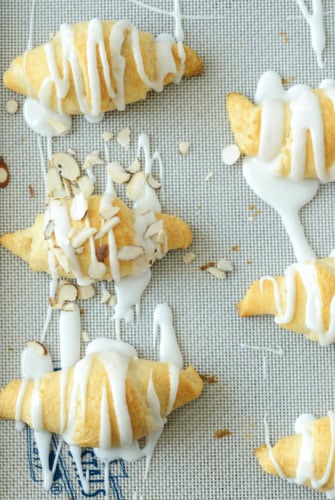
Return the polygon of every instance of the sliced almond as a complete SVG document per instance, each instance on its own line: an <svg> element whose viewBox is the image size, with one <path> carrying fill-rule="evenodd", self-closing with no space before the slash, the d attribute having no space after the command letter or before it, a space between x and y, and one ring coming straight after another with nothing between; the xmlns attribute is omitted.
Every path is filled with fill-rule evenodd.
<svg viewBox="0 0 335 500"><path fill-rule="evenodd" d="M82 340L87 343L88 341L89 343L90 339L89 335L87 331L82 331L81 334Z"/></svg>
<svg viewBox="0 0 335 500"><path fill-rule="evenodd" d="M53 155L50 161L50 165L58 168L62 177L71 181L74 181L80 177L80 171L79 166L77 162L74 157L67 153L63 152L58 152Z"/></svg>
<svg viewBox="0 0 335 500"><path fill-rule="evenodd" d="M47 172L46 177L46 185L47 195L51 197L59 193L63 190L63 184L59 173L57 168L52 166Z"/></svg>
<svg viewBox="0 0 335 500"><path fill-rule="evenodd" d="M179 153L182 155L186 155L188 152L190 148L191 144L191 142L180 142L179 147Z"/></svg>
<svg viewBox="0 0 335 500"><path fill-rule="evenodd" d="M101 303L104 304L108 302L109 302L109 301L111 297L111 295L106 288L103 291L101 299Z"/></svg>
<svg viewBox="0 0 335 500"><path fill-rule="evenodd" d="M79 255L83 253L84 251L84 247L79 247L75 249L75 254Z"/></svg>
<svg viewBox="0 0 335 500"><path fill-rule="evenodd" d="M196 255L192 252L189 252L183 256L183 262L187 264L188 264L195 260L196 259Z"/></svg>
<svg viewBox="0 0 335 500"><path fill-rule="evenodd" d="M81 220L86 216L88 209L88 202L82 192L79 193L79 194L74 197L71 205L70 212L71 218L76 221Z"/></svg>
<svg viewBox="0 0 335 500"><path fill-rule="evenodd" d="M114 134L110 132L106 131L101 135L103 135L103 139L105 142L109 142L114 136Z"/></svg>
<svg viewBox="0 0 335 500"><path fill-rule="evenodd" d="M135 259L144 254L144 249L142 246L134 245L129 245L121 248L118 252L118 258L119 260L128 261Z"/></svg>
<svg viewBox="0 0 335 500"><path fill-rule="evenodd" d="M112 308L113 307L115 306L117 301L116 296L117 295L112 295L109 300L108 302L108 306L109 304Z"/></svg>
<svg viewBox="0 0 335 500"><path fill-rule="evenodd" d="M230 272L234 270L232 263L229 261L225 259L220 259L217 264L217 268L221 270L226 272Z"/></svg>
<svg viewBox="0 0 335 500"><path fill-rule="evenodd" d="M81 300L85 300L91 298L95 296L95 289L93 285L88 285L86 286L78 286L78 299Z"/></svg>
<svg viewBox="0 0 335 500"><path fill-rule="evenodd" d="M1 156L0 158L0 188L5 188L9 184L10 176L8 167L5 161Z"/></svg>
<svg viewBox="0 0 335 500"><path fill-rule="evenodd" d="M142 197L145 194L146 177L143 171L142 171L135 174L128 183L126 187L126 192L127 196L131 201L135 201Z"/></svg>
<svg viewBox="0 0 335 500"><path fill-rule="evenodd" d="M70 283L66 282L60 286L59 287L57 291L56 296L54 299L50 299L50 303L52 307L58 309L62 309L66 303L75 301L78 297L78 290L76 286Z"/></svg>
<svg viewBox="0 0 335 500"><path fill-rule="evenodd" d="M102 165L105 163L99 156L99 152L97 151L92 151L92 152L88 154L85 158L84 163L82 168L85 170L94 166L98 165Z"/></svg>
<svg viewBox="0 0 335 500"><path fill-rule="evenodd" d="M44 230L44 237L45 239L49 239L54 231L55 224L54 220L50 220L47 224Z"/></svg>
<svg viewBox="0 0 335 500"><path fill-rule="evenodd" d="M118 133L117 140L120 145L127 150L129 149L130 141L130 130L127 126L126 128L124 128Z"/></svg>
<svg viewBox="0 0 335 500"><path fill-rule="evenodd" d="M225 272L215 267L208 267L206 270L215 277L219 279L224 279L226 276Z"/></svg>
<svg viewBox="0 0 335 500"><path fill-rule="evenodd" d="M107 269L107 267L102 263L97 261L93 261L90 265L88 271L89 277L94 278L92 279L100 280L104 275Z"/></svg>
<svg viewBox="0 0 335 500"><path fill-rule="evenodd" d="M70 146L67 150L67 153L71 155L71 156L75 156L76 155L76 151L71 147Z"/></svg>
<svg viewBox="0 0 335 500"><path fill-rule="evenodd" d="M107 220L110 219L118 213L120 209L118 208L120 207L115 207L111 205L105 205L105 204L100 207L100 212L99 212L101 217Z"/></svg>
<svg viewBox="0 0 335 500"><path fill-rule="evenodd" d="M6 112L10 114L14 114L17 112L18 108L19 105L17 101L13 99L11 99L7 101L5 106Z"/></svg>
<svg viewBox="0 0 335 500"><path fill-rule="evenodd" d="M66 273L70 273L71 271L70 263L69 262L67 258L64 254L61 248L54 248L53 251L56 258L59 264L63 269L65 272Z"/></svg>
<svg viewBox="0 0 335 500"><path fill-rule="evenodd" d="M68 302L63 305L61 309L65 311L70 312L74 311L75 306L73 302Z"/></svg>
<svg viewBox="0 0 335 500"><path fill-rule="evenodd" d="M144 236L145 238L149 238L159 233L163 228L163 221L161 220L157 220L149 226Z"/></svg>
<svg viewBox="0 0 335 500"><path fill-rule="evenodd" d="M237 162L240 156L240 151L239 147L235 144L233 144L226 146L222 151L222 162L227 165L232 165Z"/></svg>
<svg viewBox="0 0 335 500"><path fill-rule="evenodd" d="M95 236L95 238L96 240L102 238L106 233L112 229L118 224L119 224L120 220L118 217L114 217L106 221L100 229L100 230Z"/></svg>
<svg viewBox="0 0 335 500"><path fill-rule="evenodd" d="M164 244L166 237L166 233L164 229L162 229L156 234L155 234L150 238L155 242L160 244Z"/></svg>
<svg viewBox="0 0 335 500"><path fill-rule="evenodd" d="M128 182L130 178L130 173L126 172L122 166L117 162L111 162L107 167L108 174L114 182L118 184L122 184Z"/></svg>
<svg viewBox="0 0 335 500"><path fill-rule="evenodd" d="M73 196L73 192L71 182L67 179L63 178L63 184L67 198L71 198Z"/></svg>
<svg viewBox="0 0 335 500"><path fill-rule="evenodd" d="M62 135L69 131L69 127L66 123L59 120L54 120L50 118L46 120L49 126L50 125L55 133L58 135Z"/></svg>
<svg viewBox="0 0 335 500"><path fill-rule="evenodd" d="M34 341L28 341L26 346L33 350L36 354L40 356L44 356L48 354L48 351L45 345L42 343L38 341L32 340Z"/></svg>
<svg viewBox="0 0 335 500"><path fill-rule="evenodd" d="M147 181L150 187L151 187L156 190L161 188L161 184L150 174L149 175Z"/></svg>
<svg viewBox="0 0 335 500"><path fill-rule="evenodd" d="M94 191L94 184L90 178L91 177L85 176L80 177L77 182L78 186L80 190L84 195L87 199Z"/></svg>
<svg viewBox="0 0 335 500"><path fill-rule="evenodd" d="M96 248L96 257L99 263L100 262L104 262L105 259L108 255L109 248L107 244L104 244Z"/></svg>
<svg viewBox="0 0 335 500"><path fill-rule="evenodd" d="M97 232L97 229L92 227L85 227L70 238L71 244L73 248L78 248L82 246L87 240Z"/></svg>
<svg viewBox="0 0 335 500"><path fill-rule="evenodd" d="M126 168L125 170L130 173L133 174L137 173L140 170L141 166L140 159L137 157L136 157L132 164L127 167Z"/></svg>

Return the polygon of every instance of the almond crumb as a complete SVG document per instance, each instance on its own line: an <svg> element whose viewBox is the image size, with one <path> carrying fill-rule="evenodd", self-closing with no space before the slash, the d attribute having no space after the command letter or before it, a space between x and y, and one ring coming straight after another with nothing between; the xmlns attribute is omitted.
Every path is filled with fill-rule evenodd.
<svg viewBox="0 0 335 500"><path fill-rule="evenodd" d="M238 245L232 245L231 248L231 250L235 252L240 250L240 246Z"/></svg>
<svg viewBox="0 0 335 500"><path fill-rule="evenodd" d="M105 142L109 142L114 136L114 134L110 132L106 131L101 135L103 135L103 139Z"/></svg>
<svg viewBox="0 0 335 500"><path fill-rule="evenodd" d="M35 198L35 190L33 186L32 185L28 185L29 194L30 198Z"/></svg>
<svg viewBox="0 0 335 500"><path fill-rule="evenodd" d="M208 268L215 267L215 262L208 262L207 264L203 264L199 269L202 271L206 271Z"/></svg>
<svg viewBox="0 0 335 500"><path fill-rule="evenodd" d="M113 307L115 306L117 301L116 299L116 295L112 295L109 300L108 303L109 306Z"/></svg>
<svg viewBox="0 0 335 500"><path fill-rule="evenodd" d="M13 99L6 101L6 107L5 105L6 112L10 114L14 114L17 112L18 108L19 105L17 101Z"/></svg>
<svg viewBox="0 0 335 500"><path fill-rule="evenodd" d="M87 331L82 331L81 334L82 340L85 342L89 342L90 340L90 339L89 335Z"/></svg>
<svg viewBox="0 0 335 500"><path fill-rule="evenodd" d="M101 299L101 303L104 304L108 303L111 298L111 295L106 288L103 291Z"/></svg>
<svg viewBox="0 0 335 500"><path fill-rule="evenodd" d="M118 133L117 140L120 145L125 149L127 150L129 149L130 141L130 130L127 126L126 128L124 128Z"/></svg>
<svg viewBox="0 0 335 500"><path fill-rule="evenodd" d="M214 435L215 439L220 439L224 437L230 436L233 433L230 430L226 429L219 429L221 430L217 430Z"/></svg>
<svg viewBox="0 0 335 500"><path fill-rule="evenodd" d="M288 36L286 32L280 31L282 32L278 32L278 35L282 37L284 41L285 44L287 44L289 40Z"/></svg>
<svg viewBox="0 0 335 500"><path fill-rule="evenodd" d="M185 264L189 264L190 263L194 260L196 259L196 255L192 252L189 252L183 256L183 261Z"/></svg>
<svg viewBox="0 0 335 500"><path fill-rule="evenodd" d="M246 263L249 265L250 265L254 262L250 259L247 259Z"/></svg>
<svg viewBox="0 0 335 500"><path fill-rule="evenodd" d="M209 171L206 177L206 181L209 181L212 177L213 179L214 174L211 170L210 173Z"/></svg>
<svg viewBox="0 0 335 500"><path fill-rule="evenodd" d="M191 142L180 142L179 145L179 153L182 155L186 155L189 151L191 144Z"/></svg>
<svg viewBox="0 0 335 500"><path fill-rule="evenodd" d="M217 377L214 375L212 375L200 374L200 378L205 382L210 383L208 384L213 384L217 383Z"/></svg>
<svg viewBox="0 0 335 500"><path fill-rule="evenodd" d="M254 204L250 204L252 205L249 205L248 210L254 210L256 208Z"/></svg>
<svg viewBox="0 0 335 500"><path fill-rule="evenodd" d="M220 259L217 264L218 269L223 270L221 271L229 272L233 271L233 266L231 262L225 259Z"/></svg>

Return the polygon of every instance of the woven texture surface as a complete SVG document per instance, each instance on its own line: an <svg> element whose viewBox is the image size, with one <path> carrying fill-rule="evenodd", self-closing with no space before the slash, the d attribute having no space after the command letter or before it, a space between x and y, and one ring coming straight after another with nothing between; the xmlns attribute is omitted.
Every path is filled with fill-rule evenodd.
<svg viewBox="0 0 335 500"><path fill-rule="evenodd" d="M166 88L162 94L150 93L145 101L129 106L124 113L108 113L100 124L91 125L82 118L75 118L70 136L54 140L53 150L65 150L70 146L78 152L79 159L94 148L103 152L102 131L116 132L127 125L131 130L131 147L128 154L113 140L110 145L111 158L126 163L134 158L138 133L148 132L153 150L161 152L164 165L163 210L189 221L194 233L193 251L198 258L188 266L182 262L183 251L172 253L154 266L151 282L143 297L141 318L138 324L123 327L122 338L135 346L141 356L156 359L158 354L152 347L152 318L156 303L167 301L173 310L176 332L186 364L191 363L202 373L217 375L217 384L207 384L200 400L181 409L170 417L154 455L148 479L143 483L144 461L133 464L113 464L110 498L131 499L136 490L147 499L275 499L322 498L319 494L268 476L262 472L253 456L253 448L264 442L263 416L268 411L272 441L293 432L295 417L306 412L321 416L334 407L335 347L324 348L288 331L279 330L271 318L239 319L234 307L252 281L265 274L281 274L294 260L292 247L277 215L251 192L243 179L241 163L228 168L221 163L221 149L232 141L225 110L225 95L231 91L240 91L252 98L260 75L269 69L278 71L282 77L316 87L323 78L332 78L335 64L335 37L332 0L324 1L327 41L325 70L319 70L311 46L309 29L294 0L275 2L268 0L181 0L182 12L194 18L184 20L185 42L203 56L205 75ZM40 337L46 314L49 278L45 275L31 273L26 265L0 248L0 324L1 346L0 371L1 385L20 375L20 353L27 340ZM44 192L36 136L25 125L22 114L23 97L15 97L20 103L20 111L12 117L5 112L5 102L14 95L2 87L0 93L1 154L10 166L11 182L0 194L0 232L10 231L30 225L44 204ZM62 464L51 493L45 492L41 483L32 481L40 478L29 433L16 433L12 422L0 422L0 499L83 498L67 446L62 449ZM96 17L104 19L129 19L142 29L154 33L173 32L173 18L121 0L36 0L36 13L33 33L33 45L44 43L62 22L71 23ZM301 213L308 239L319 257L327 256L334 246L334 184L321 186L316 197ZM1 1L1 74L15 56L24 52L28 37L31 2L26 0ZM112 310L101 304L98 295L84 305L83 328L93 337L113 334ZM200 271L198 266L223 257L232 261L236 269L222 281ZM58 318L55 313L46 338L55 366L59 365ZM267 380L263 378L263 353L241 348L240 343L283 350L283 356L267 353ZM146 0L146 4L172 11L172 0ZM192 141L190 153L183 157L177 153L179 141ZM215 430L228 428L232 434L220 440L214 439ZM101 464L89 464L97 481L103 477ZM261 213L253 219L248 207L253 204ZM91 483L92 494L100 491L104 483ZM98 175L98 192L103 189L103 175ZM29 184L35 188L35 198L29 196ZM206 182L207 172L213 172L213 177ZM239 245L239 251L232 251L232 245Z"/></svg>

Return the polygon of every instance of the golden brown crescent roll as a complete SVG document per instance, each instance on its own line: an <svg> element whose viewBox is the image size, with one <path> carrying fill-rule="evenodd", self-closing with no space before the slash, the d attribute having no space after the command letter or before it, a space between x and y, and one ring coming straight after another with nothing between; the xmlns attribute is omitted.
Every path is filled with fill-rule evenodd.
<svg viewBox="0 0 335 500"><path fill-rule="evenodd" d="M152 264L156 258L160 258L169 250L188 247L192 241L192 234L188 225L179 218L164 214L156 213L152 222L147 229L147 233L142 242L136 240L135 226L136 218L135 211L129 208L118 198L113 199L112 206L118 210L113 219L119 219L118 223L100 237L99 236L106 224L99 214L101 202L101 196L93 195L88 198L88 209L86 217L81 220L73 220L70 216L73 199L68 200L62 199L48 201L58 207L63 207L68 215L72 234L66 234L67 240L62 248L56 236L57 226L51 227L51 234L47 234L49 227L43 214L39 214L31 227L11 233L7 233L0 237L0 242L3 246L28 263L33 271L51 272L49 267L48 250L50 242L54 253L58 275L69 278L82 276L90 276L95 279L112 279L111 260L109 232L114 235L116 250L113 255L118 266L121 277L137 273L136 268L138 264L142 264L141 268ZM89 270L92 263L92 256L95 261L97 256L100 264L104 264L105 270L100 277ZM94 243L96 256L92 254L87 228L87 221L94 232L91 239ZM75 276L75 270L78 264L80 269ZM53 215L51 213L50 218L51 224ZM71 255L66 252L71 249Z"/></svg>
<svg viewBox="0 0 335 500"><path fill-rule="evenodd" d="M161 37L155 38L149 33L139 31L129 21L101 21L94 19L88 22L81 22L72 26L63 24L54 38L46 44L33 49L15 59L4 75L4 83L9 89L41 101L50 109L70 115L82 113L97 116L102 112L118 109L123 110L126 104L145 99L147 92L152 88L158 91L162 90L163 86L173 81L175 77L200 75L203 71L203 65L201 60L192 49Z"/></svg>
<svg viewBox="0 0 335 500"><path fill-rule="evenodd" d="M335 487L335 468L334 453L335 441L334 412L329 412L328 416L316 420L313 416L307 415L303 415L297 420L296 427L297 434L285 437L279 440L272 449L272 456L270 455L268 447L264 445L254 450L255 455L264 471L270 474L277 475L301 485L313 488L322 492L331 492Z"/></svg>
<svg viewBox="0 0 335 500"><path fill-rule="evenodd" d="M287 269L284 276L271 277L266 276L252 284L244 297L236 307L241 317L257 315L274 315L276 323L281 327L305 334L310 340L319 341L323 346L335 342L335 268L334 257L312 261L304 263L294 264Z"/></svg>
<svg viewBox="0 0 335 500"><path fill-rule="evenodd" d="M160 407L160 418L164 418L171 411L199 397L203 387L203 382L192 366L184 370L174 367L173 371L178 377L171 378L171 364L141 360L136 357L129 358L114 352L106 351L102 353L89 354L73 367L69 369L45 374L39 380L38 390L36 380L29 380L23 388L20 380L11 381L0 393L0 418L11 419L19 418L33 428L32 415L34 406L38 397L41 401L43 429L58 434L64 434L68 443L87 447L99 447L102 421L106 421L107 414L110 427L111 446L123 445L157 431L157 416L152 405L152 395L156 394ZM19 393L23 397L22 402L18 403ZM169 394L176 388L176 393ZM171 387L176 382L177 387ZM151 390L151 401L149 396Z"/></svg>
<svg viewBox="0 0 335 500"><path fill-rule="evenodd" d="M293 99L269 99L256 106L246 96L236 93L227 94L227 112L236 143L243 154L253 156L267 162L275 161L274 169L275 175L285 176L297 180L304 178L319 178L323 183L335 178L334 168L335 160L335 117L333 89L310 89L306 87ZM308 124L308 115L314 118ZM295 158L292 153L296 149ZM304 116L304 110L309 110Z"/></svg>

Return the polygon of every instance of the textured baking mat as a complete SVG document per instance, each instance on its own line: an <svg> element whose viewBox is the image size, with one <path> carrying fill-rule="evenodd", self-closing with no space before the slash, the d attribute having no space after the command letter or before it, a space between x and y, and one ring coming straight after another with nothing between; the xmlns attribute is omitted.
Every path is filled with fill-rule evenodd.
<svg viewBox="0 0 335 500"><path fill-rule="evenodd" d="M200 372L217 376L217 384L206 384L202 398L171 415L154 454L148 479L143 483L144 461L133 464L118 461L110 467L111 498L131 499L135 490L147 499L303 499L322 498L319 494L268 476L262 472L253 456L252 448L264 442L263 416L268 411L272 441L292 432L296 417L305 411L321 417L334 407L335 350L333 346L324 349L299 335L277 329L271 318L238 319L234 307L252 280L265 274L281 273L294 259L292 248L277 215L252 193L244 181L240 163L228 168L221 163L221 149L232 140L225 110L225 94L230 91L240 91L253 98L259 76L266 70L275 70L291 82L318 85L323 78L334 78L335 54L334 6L332 0L324 1L327 43L325 69L319 70L311 46L309 29L294 0L252 0L201 1L181 0L182 12L190 16L184 20L185 41L202 56L205 66L205 75L166 88L162 94L151 93L145 101L128 107L125 112L108 114L100 124L91 125L82 118L75 119L71 135L54 141L53 150L74 148L81 159L92 149L103 151L102 131L116 132L126 125L131 129L131 149L126 154L114 140L111 144L111 157L125 162L134 156L138 133L148 132L153 149L160 151L164 164L163 209L189 221L194 233L193 251L198 258L188 266L182 262L183 252L174 252L154 266L151 284L143 295L141 322L123 329L122 338L134 344L142 357L154 358L158 355L152 348L152 321L155 304L166 300L172 307L177 335L186 363L192 363ZM26 265L1 248L0 298L1 385L20 375L20 353L27 339L39 338L45 319L49 281L47 276L31 273ZM12 117L5 112L5 102L14 95L1 86L0 99L1 154L10 166L11 182L0 194L1 232L28 226L44 205L44 192L36 137L25 125L22 115L23 98L19 97L20 111ZM43 490L38 459L31 432L16 433L12 422L0 422L0 497L4 499L84 498L67 446L63 447L53 487L49 493ZM154 33L173 32L173 18L125 0L88 1L84 0L36 0L36 13L33 34L33 45L45 42L62 22L70 23L93 18L129 19L140 28ZM318 256L327 256L334 246L334 184L322 185L313 201L303 210L302 217L307 236ZM26 0L1 0L1 73L27 46L31 2ZM92 337L112 334L111 314L97 297L84 304L83 327ZM82 462L90 470L91 496L103 496L103 478L101 466L88 449ZM232 261L235 269L224 281L199 270L200 265L224 257ZM57 320L55 314L45 341L56 364L59 358ZM266 355L267 377L263 375L264 353L241 348L240 343L283 351L282 357L269 351ZM147 4L166 11L172 10L172 0L144 0ZM190 153L184 157L177 154L179 141L192 141ZM216 440L213 435L217 429L230 429L231 436ZM255 205L260 215L251 218L249 205ZM30 197L29 186L33 187L36 197ZM213 178L206 180L208 172L213 172Z"/></svg>

